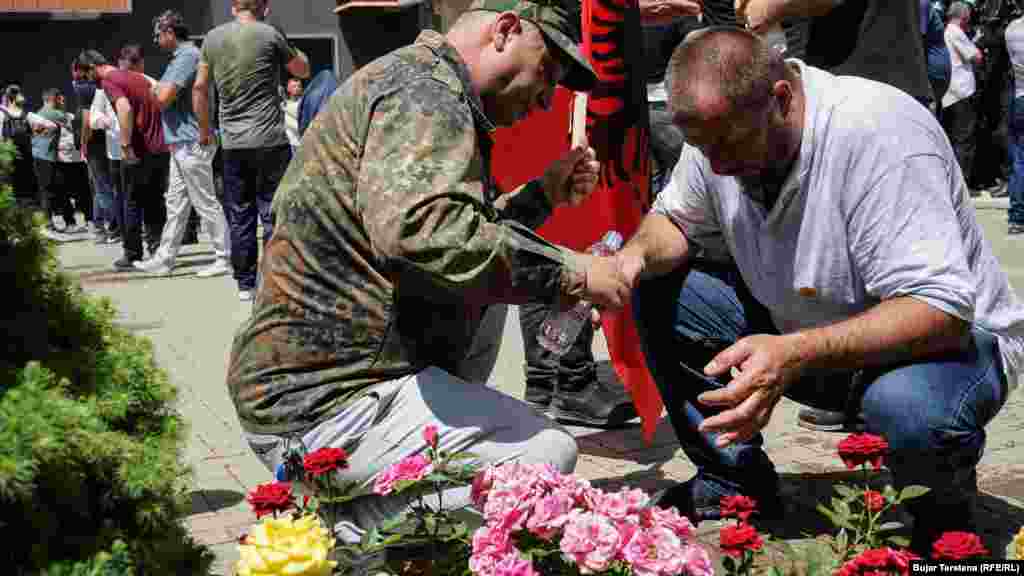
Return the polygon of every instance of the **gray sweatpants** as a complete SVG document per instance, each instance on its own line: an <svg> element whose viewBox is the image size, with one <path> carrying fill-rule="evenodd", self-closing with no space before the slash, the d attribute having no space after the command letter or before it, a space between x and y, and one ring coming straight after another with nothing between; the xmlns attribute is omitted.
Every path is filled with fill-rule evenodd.
<svg viewBox="0 0 1024 576"><path fill-rule="evenodd" d="M364 495L342 507L336 528L338 538L347 542L358 542L363 532L406 510L409 503L405 495L382 497L371 494L376 475L398 461L427 449L421 433L427 424L437 425L441 450L472 452L481 466L515 460L524 463L551 463L567 474L575 468L578 448L574 438L562 428L521 401L486 387L485 383L495 363L505 321L506 306L491 306L466 361L459 368L465 379L432 367L413 375L378 385L373 394L356 401L336 416L292 440L277 436L247 434L247 439L257 455L272 472L280 465L289 442L301 441L308 452L327 447L343 447L350 455L349 468L337 474L340 481L358 483ZM467 487L446 491L443 495L444 508L452 510L469 505L469 491Z"/></svg>

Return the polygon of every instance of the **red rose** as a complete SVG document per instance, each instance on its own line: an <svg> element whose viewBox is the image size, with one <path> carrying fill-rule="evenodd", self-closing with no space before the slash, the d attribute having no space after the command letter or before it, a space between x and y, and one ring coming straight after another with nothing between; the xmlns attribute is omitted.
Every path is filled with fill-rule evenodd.
<svg viewBox="0 0 1024 576"><path fill-rule="evenodd" d="M886 501L883 495L876 491L868 490L865 492L864 499L865 505L869 512L874 513L881 511L886 506Z"/></svg>
<svg viewBox="0 0 1024 576"><path fill-rule="evenodd" d="M720 532L720 548L722 553L737 558L742 557L745 551L755 552L761 549L763 545L763 539L751 525L743 523L735 525L731 525L723 527Z"/></svg>
<svg viewBox="0 0 1024 576"><path fill-rule="evenodd" d="M866 463L871 463L876 470L882 466L883 458L889 447L885 439L879 436L868 434L852 434L840 442L838 446L838 453L843 462L851 469Z"/></svg>
<svg viewBox="0 0 1024 576"><path fill-rule="evenodd" d="M348 468L348 455L345 450L338 448L322 448L305 455L303 459L303 469L311 476L319 476L336 470Z"/></svg>
<svg viewBox="0 0 1024 576"><path fill-rule="evenodd" d="M423 433L423 438L426 443L433 448L437 448L438 438L438 428L434 425L429 425L424 428Z"/></svg>
<svg viewBox="0 0 1024 576"><path fill-rule="evenodd" d="M721 497L720 503L721 517L726 518L735 517L744 522L746 522L757 507L757 500L746 496L738 495L734 496Z"/></svg>
<svg viewBox="0 0 1024 576"><path fill-rule="evenodd" d="M290 483L274 482L260 485L250 492L247 499L258 519L265 515L288 511L293 505L292 487Z"/></svg>
<svg viewBox="0 0 1024 576"><path fill-rule="evenodd" d="M906 576L909 572L910 561L919 557L907 551L900 551L889 548L868 549L846 563L836 572L835 576L866 576L887 575L895 572L901 575Z"/></svg>
<svg viewBox="0 0 1024 576"><path fill-rule="evenodd" d="M958 560L976 557L984 557L989 554L989 550L985 548L980 538L975 534L967 532L945 532L932 546L933 557L937 560Z"/></svg>

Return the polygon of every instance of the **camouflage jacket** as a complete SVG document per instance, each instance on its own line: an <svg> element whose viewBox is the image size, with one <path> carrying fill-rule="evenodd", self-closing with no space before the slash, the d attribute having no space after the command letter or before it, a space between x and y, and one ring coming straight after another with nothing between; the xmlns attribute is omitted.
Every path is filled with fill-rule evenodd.
<svg viewBox="0 0 1024 576"><path fill-rule="evenodd" d="M262 280L251 318L240 327L233 344L227 383L244 429L254 433L287 434L305 430L335 414L351 400L373 391L375 384L414 374L431 365L450 371L465 357L486 306L493 303L553 302L561 295L579 297L584 289L584 276L572 253L558 248L531 232L551 211L538 180L498 197L489 174L492 125L470 83L468 68L442 35L427 30L413 43L363 67L342 85L307 130L303 143L273 199L276 224L262 264Z"/></svg>

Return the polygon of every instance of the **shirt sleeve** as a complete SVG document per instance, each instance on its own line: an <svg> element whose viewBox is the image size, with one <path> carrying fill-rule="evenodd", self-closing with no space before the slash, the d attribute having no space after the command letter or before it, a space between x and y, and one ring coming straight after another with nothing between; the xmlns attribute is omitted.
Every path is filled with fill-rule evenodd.
<svg viewBox="0 0 1024 576"><path fill-rule="evenodd" d="M102 83L102 87L116 113L116 108L115 104L119 98L128 98L127 94L120 86L113 82L109 81L105 81Z"/></svg>
<svg viewBox="0 0 1024 576"><path fill-rule="evenodd" d="M516 222L501 221L499 213L485 202L475 124L467 101L439 80L418 79L376 102L371 113L357 185L358 205L374 249L399 273L410 273L445 293L456 293L469 303L552 301L560 294L582 296L583 276L572 253L555 247Z"/></svg>
<svg viewBox="0 0 1024 576"><path fill-rule="evenodd" d="M728 252L718 215L712 200L710 169L706 160L696 147L686 144L669 182L656 199L652 211L665 216L672 220L681 230L689 242L699 248L702 255L713 257L726 257Z"/></svg>
<svg viewBox="0 0 1024 576"><path fill-rule="evenodd" d="M951 37L953 47L958 53L962 61L966 62L970 62L980 54L979 50L976 46L967 36L962 30L955 29Z"/></svg>
<svg viewBox="0 0 1024 576"><path fill-rule="evenodd" d="M174 86L180 90L191 83L197 69L199 60L199 56L197 51L192 50L190 51L182 51L172 59L160 80L161 83L170 84Z"/></svg>
<svg viewBox="0 0 1024 576"><path fill-rule="evenodd" d="M847 221L847 232L851 245L851 256L868 293L879 300L910 296L919 299L940 310L969 322L973 320L976 291L971 278L960 224L950 191L950 162L936 155L920 154L909 158L889 169L872 185L851 209Z"/></svg>

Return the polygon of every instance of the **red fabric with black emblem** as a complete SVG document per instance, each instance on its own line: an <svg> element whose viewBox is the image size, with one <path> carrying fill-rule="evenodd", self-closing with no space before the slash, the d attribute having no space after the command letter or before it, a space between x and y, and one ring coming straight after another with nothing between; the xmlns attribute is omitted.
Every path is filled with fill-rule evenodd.
<svg viewBox="0 0 1024 576"><path fill-rule="evenodd" d="M599 79L591 94L587 112L587 130L589 140L603 166L598 190L580 207L559 207L539 232L553 242L582 252L613 228L630 239L651 204L650 182L649 129L642 51L643 47L637 0L583 0L582 11L583 48ZM559 87L550 111L537 112L515 126L497 130L492 165L495 178L502 190L509 190L543 173L546 167L568 150L572 93ZM605 314L603 326L613 364L619 377L629 390L643 422L644 436L648 441L652 440L662 409L662 402L644 361L630 307L617 314Z"/></svg>

